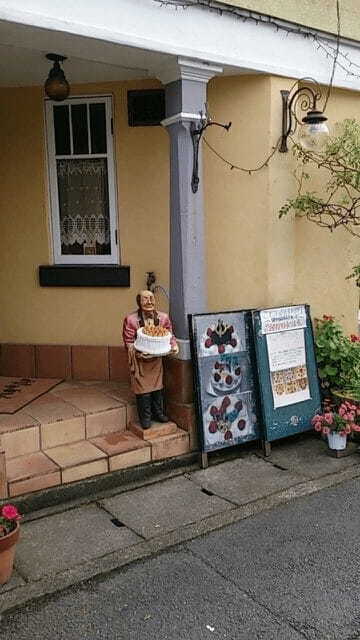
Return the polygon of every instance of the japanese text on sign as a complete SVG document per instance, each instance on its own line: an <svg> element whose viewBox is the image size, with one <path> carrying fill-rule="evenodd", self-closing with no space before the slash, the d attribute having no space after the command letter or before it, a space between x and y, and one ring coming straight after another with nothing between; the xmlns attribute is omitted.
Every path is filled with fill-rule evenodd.
<svg viewBox="0 0 360 640"><path fill-rule="evenodd" d="M299 306L285 307L270 309L265 309L260 312L261 326L261 330L263 334L268 334L302 328L306 328L306 313L304 304Z"/></svg>

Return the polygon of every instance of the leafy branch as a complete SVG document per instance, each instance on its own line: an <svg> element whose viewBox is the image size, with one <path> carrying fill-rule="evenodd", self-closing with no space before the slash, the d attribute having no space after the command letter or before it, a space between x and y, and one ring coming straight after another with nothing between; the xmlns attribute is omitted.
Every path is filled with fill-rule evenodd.
<svg viewBox="0 0 360 640"><path fill-rule="evenodd" d="M337 135L329 140L323 150L306 150L293 141L293 153L298 163L294 174L297 184L297 193L295 197L287 200L279 211L279 219L293 211L298 217L305 217L310 221L333 232L339 227L343 228L352 235L360 238L360 123L352 119L346 119L338 127ZM311 168L321 170L325 178L323 196L306 187L315 175ZM356 265L348 278L355 278L356 284L360 287L360 265Z"/></svg>

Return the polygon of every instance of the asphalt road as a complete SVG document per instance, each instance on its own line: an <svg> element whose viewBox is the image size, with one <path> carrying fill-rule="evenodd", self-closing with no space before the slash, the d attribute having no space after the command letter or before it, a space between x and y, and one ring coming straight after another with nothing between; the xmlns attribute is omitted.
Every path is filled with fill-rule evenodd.
<svg viewBox="0 0 360 640"><path fill-rule="evenodd" d="M173 550L58 594L32 603L21 609L5 614L0 625L0 640L55 640L60 639L75 640L207 640L225 639L240 640L354 640L360 637L360 480L354 480L242 521L178 547Z"/></svg>

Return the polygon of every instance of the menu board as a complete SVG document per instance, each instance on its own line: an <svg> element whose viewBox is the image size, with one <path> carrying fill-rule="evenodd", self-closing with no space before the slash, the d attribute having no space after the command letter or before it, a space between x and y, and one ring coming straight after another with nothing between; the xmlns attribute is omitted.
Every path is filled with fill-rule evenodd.
<svg viewBox="0 0 360 640"><path fill-rule="evenodd" d="M266 442L311 429L311 418L320 408L321 404L310 312L308 305L294 305L290 306L259 310L252 313L258 376L262 411L264 435Z"/></svg>
<svg viewBox="0 0 360 640"><path fill-rule="evenodd" d="M234 311L206 314L198 314L189 316L192 356L195 367L194 375L197 409L197 420L202 451L207 452L242 443L260 438L258 421L255 356L253 345L251 311Z"/></svg>

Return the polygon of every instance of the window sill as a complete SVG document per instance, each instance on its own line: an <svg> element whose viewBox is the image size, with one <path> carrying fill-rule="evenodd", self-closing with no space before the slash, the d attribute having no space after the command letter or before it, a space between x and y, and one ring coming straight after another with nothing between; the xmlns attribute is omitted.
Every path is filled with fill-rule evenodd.
<svg viewBox="0 0 360 640"><path fill-rule="evenodd" d="M49 287L130 287L130 266L108 265L41 265L39 268L39 280L40 286Z"/></svg>

